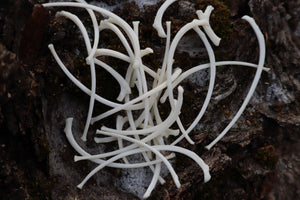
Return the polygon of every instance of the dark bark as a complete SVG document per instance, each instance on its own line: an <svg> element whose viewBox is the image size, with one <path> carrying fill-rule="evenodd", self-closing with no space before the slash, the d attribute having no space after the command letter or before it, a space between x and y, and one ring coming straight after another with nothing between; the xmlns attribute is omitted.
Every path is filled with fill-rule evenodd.
<svg viewBox="0 0 300 200"><path fill-rule="evenodd" d="M300 199L300 141L299 137L300 129L300 2L296 0L289 1L279 0L246 0L240 1L196 0L190 4L186 1L180 1L171 6L164 17L172 20L174 30L191 20L195 9L203 9L211 3L215 8L212 18L212 26L223 39L219 47L215 48L217 60L237 60L257 62L258 54L258 47L255 35L249 25L240 19L243 15L250 15L255 19L266 38L267 53L265 66L272 69L269 73L264 72L254 96L238 123L212 150L208 151L203 148L225 127L237 110L248 90L255 71L244 67L222 68L218 73L214 97L224 94L229 94L226 99L213 100L202 122L206 128L192 132L192 139L196 141L196 146L181 141L180 146L193 150L205 160L211 168L212 180L204 185L201 169L190 160L178 155L174 164L182 185L180 189L176 188L169 174L166 185L158 185L149 199ZM74 26L66 20L54 17L55 10L46 10L38 4L47 1L27 0L5 0L0 3L0 171L0 199L137 199L134 195L127 193L121 180L125 176L125 171L105 168L89 181L81 191L75 187L94 166L85 162L73 163L75 152L67 142L64 132L65 118L76 115L73 130L79 134L84 126L88 100L65 76L54 61L47 48L48 43L53 43L69 69L84 82L89 84L88 72L84 65L84 48ZM164 44L157 36L151 24L159 5L150 6L141 12L135 3L128 3L114 11L128 21L141 20L141 45L145 47L151 46L156 54L145 58L145 62L155 68L159 66ZM185 82L185 104L182 111L184 122L190 123L201 107L207 88L198 86L191 82ZM176 54L176 66L186 69L199 63L199 59L206 60L208 56L198 54L203 48L194 42L194 36L191 32L186 40L196 53L189 56L190 52L183 48ZM103 94L113 98L116 94L112 91L117 85L103 75L100 89ZM118 43L104 34L106 44L118 48ZM74 10L87 24L89 18L84 11ZM118 0L102 1L112 5L119 4ZM97 146L89 145L91 151L96 151ZM109 90L104 84L111 83ZM83 55L77 56L77 51L81 51ZM98 107L99 111L105 110L105 107Z"/></svg>

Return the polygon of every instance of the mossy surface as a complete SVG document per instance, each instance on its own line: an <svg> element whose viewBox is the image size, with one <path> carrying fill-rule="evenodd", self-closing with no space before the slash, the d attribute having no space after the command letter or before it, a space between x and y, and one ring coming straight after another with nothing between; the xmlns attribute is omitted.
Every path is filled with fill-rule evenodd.
<svg viewBox="0 0 300 200"><path fill-rule="evenodd" d="M257 149L255 153L255 159L264 166L265 166L271 169L275 169L277 163L279 158L278 157L276 154L275 147L273 145L269 145Z"/></svg>
<svg viewBox="0 0 300 200"><path fill-rule="evenodd" d="M206 5L212 5L214 8L211 15L210 20L210 24L217 35L221 38L222 38L221 43L222 41L221 45L228 45L232 38L232 31L233 33L232 26L232 21L230 15L231 14L230 10L228 6L224 1L216 0L197 0L196 3L196 9L206 10L204 9L208 6Z"/></svg>

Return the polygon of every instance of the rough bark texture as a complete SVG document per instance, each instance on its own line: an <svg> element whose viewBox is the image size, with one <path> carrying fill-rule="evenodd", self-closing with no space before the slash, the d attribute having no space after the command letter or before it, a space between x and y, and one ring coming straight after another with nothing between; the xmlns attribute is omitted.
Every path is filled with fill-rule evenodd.
<svg viewBox="0 0 300 200"><path fill-rule="evenodd" d="M169 8L164 19L172 19L174 31L194 17L195 9L204 9L209 3L215 7L212 24L217 33L223 38L220 47L216 48L217 60L240 60L257 62L258 48L256 38L248 24L240 19L243 15L253 16L266 38L267 53L265 66L271 68L269 73L264 73L252 101L237 124L222 141L209 151L203 149L226 125L237 110L248 89L255 70L243 67L221 68L218 73L213 100L202 122L202 129L193 132L191 136L197 143L193 146L181 141L180 145L192 150L202 157L211 167L212 180L203 185L203 174L199 167L190 160L178 155L174 164L182 185L178 190L169 175L166 184L157 186L150 199L300 199L300 127L300 0L246 0L238 1L198 0L196 1L180 1ZM68 143L63 132L66 117L76 116L73 131L80 133L84 126L88 100L64 75L50 55L46 45L53 43L71 71L89 85L88 71L84 66L85 57L83 43L78 37L75 27L65 19L54 17L55 10L48 11L37 4L47 1L27 0L1 0L0 5L0 169L0 199L99 199L103 200L128 199L138 199L118 184L125 171L105 168L86 184L83 190L79 190L75 187L89 171L96 166L85 162L73 163L74 152ZM129 2L114 10L128 21L141 20L141 46L152 47L156 53L145 59L146 63L158 68L163 50L164 41L160 40L151 26L154 17L159 5L152 5L141 11L134 2ZM195 36L191 33L186 38L186 44L181 44L174 64L186 70L208 57L202 54L203 48L193 41ZM206 89L205 84L201 87L192 81L184 83L185 91L185 105L182 112L184 121L190 123L202 104ZM118 86L104 75L100 76L101 93L115 98L114 88ZM118 48L118 43L104 34L106 45ZM88 22L88 17L84 11L72 10ZM110 5L115 5L122 1L102 1ZM98 147L90 145L89 148L96 152ZM109 90L104 84L111 83ZM99 111L107 109L99 107ZM78 57L78 51L83 52Z"/></svg>

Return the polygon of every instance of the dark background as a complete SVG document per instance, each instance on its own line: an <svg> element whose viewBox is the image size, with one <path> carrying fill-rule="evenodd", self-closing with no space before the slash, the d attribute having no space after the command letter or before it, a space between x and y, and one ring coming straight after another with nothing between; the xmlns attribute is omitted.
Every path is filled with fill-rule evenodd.
<svg viewBox="0 0 300 200"><path fill-rule="evenodd" d="M215 9L211 18L212 27L222 40L219 48L215 47L217 60L239 60L257 63L258 51L256 38L248 24L240 19L243 15L249 15L254 18L265 36L267 51L265 66L272 69L269 73L264 72L253 98L236 126L211 151L206 151L203 147L213 140L226 125L237 110L248 90L256 70L243 67L219 68L215 89L214 97L230 91L228 98L212 102L203 120L204 128L191 134L192 139L197 143L193 146L184 141L179 145L192 150L202 157L211 167L212 180L203 185L202 172L195 163L179 155L176 159L175 169L183 186L178 190L168 175L166 185L156 187L149 199L300 199L300 139L300 105L300 0L243 0L239 1L201 0L197 1L180 1L171 6L166 13L164 19L172 21L174 33L183 25L195 17L194 9L204 9L208 5L213 5ZM74 45L80 50L84 49L82 41L78 39L76 28L67 20L54 17L56 9L47 10L38 5L47 1L27 0L1 0L0 5L0 199L136 199L114 182L122 176L122 170L104 169L80 191L75 187L94 166L86 163L73 163L73 157L75 153L67 142L63 132L65 117L76 116L74 129L80 131L84 125L88 100L62 73L47 49L48 43L53 43L72 73L88 83L87 70L84 66L85 55L77 55ZM134 2L127 2L113 11L128 21L141 20L141 46L153 48L156 54L144 59L146 64L158 68L163 51L164 41L157 37L151 25L160 3L140 10ZM182 112L184 121L189 124L201 106L207 88L188 81L183 84L185 91L185 105ZM205 54L190 57L187 51L177 51L175 64L183 69L199 64L199 60L207 59ZM101 84L100 89L106 96L114 98L115 83L111 83L111 89ZM104 34L104 44L118 49L118 42ZM89 20L85 12L81 10L71 9L86 22ZM123 1L113 0L105 0L107 5L117 5ZM110 79L100 75L102 83L110 83ZM192 42L195 35L191 33L187 36ZM107 109L99 106L99 111Z"/></svg>

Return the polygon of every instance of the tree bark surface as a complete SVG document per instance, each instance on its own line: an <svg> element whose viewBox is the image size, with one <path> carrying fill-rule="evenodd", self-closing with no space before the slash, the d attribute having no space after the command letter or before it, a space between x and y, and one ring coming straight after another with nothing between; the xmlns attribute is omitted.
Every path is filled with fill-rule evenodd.
<svg viewBox="0 0 300 200"><path fill-rule="evenodd" d="M212 4L215 8L211 20L212 27L222 39L220 47L214 47L217 60L237 60L258 63L258 43L250 26L240 18L246 14L254 18L265 37L267 50L265 66L272 70L263 74L252 100L237 123L230 131L215 147L208 151L204 149L226 126L237 111L248 90L256 70L243 67L226 67L219 69L212 101L198 130L193 131L191 137L197 144L191 145L185 141L180 142L180 146L190 149L202 157L211 169L212 180L204 185L202 171L196 163L177 154L173 164L182 186L177 189L170 175L166 175L167 184L157 186L149 199L272 199L277 200L300 199L300 41L300 0L244 0L240 1L226 0L194 0L192 1L179 1L170 7L165 14L164 20L171 20L174 33L183 25L195 18L195 11ZM76 154L64 135L65 118L75 117L73 131L78 139L84 127L89 99L71 83L59 68L47 47L49 43L53 43L70 71L85 83L89 84L89 73L85 60L84 44L73 24L64 18L55 18L55 12L60 9L45 9L39 4L47 2L42 0L5 0L0 2L0 199L98 199L105 200L128 199L137 199L140 188L134 185L144 184L143 176L139 177L140 171L120 170L105 168L99 172L80 190L75 187L96 165L86 162L74 162L72 157ZM151 66L155 69L159 67L164 50L164 41L159 38L152 26L154 17L162 1L154 5L145 5L144 9L140 9L134 1L105 0L101 2L114 9L115 13L122 17L129 23L135 20L141 21L140 30L141 47L153 47L155 54L145 58L145 63ZM207 86L207 76L184 82L185 96L182 116L184 123L191 123L201 107L206 94ZM191 33L185 37L185 44L180 44L177 52L175 65L185 70L207 60L203 45L196 42L195 35ZM100 92L109 97L115 97L118 85L104 75L100 75ZM118 41L104 33L104 45L118 48ZM90 22L84 10L70 9L86 23ZM82 146L96 152L102 147L81 143ZM100 106L99 112L108 109ZM131 174L137 178L130 179ZM105 123L111 123L109 118ZM110 85L109 89L105 83Z"/></svg>

